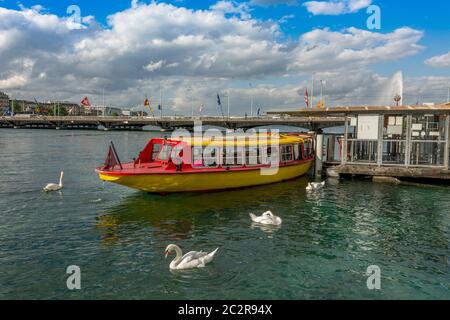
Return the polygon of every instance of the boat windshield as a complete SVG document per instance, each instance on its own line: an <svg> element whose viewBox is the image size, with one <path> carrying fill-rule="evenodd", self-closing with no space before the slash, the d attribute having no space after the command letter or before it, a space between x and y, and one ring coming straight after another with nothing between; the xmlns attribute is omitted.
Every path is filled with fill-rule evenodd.
<svg viewBox="0 0 450 320"><path fill-rule="evenodd" d="M171 153L173 148L173 146L169 145L164 145L161 151L158 156L158 160L161 161L168 161L170 158Z"/></svg>

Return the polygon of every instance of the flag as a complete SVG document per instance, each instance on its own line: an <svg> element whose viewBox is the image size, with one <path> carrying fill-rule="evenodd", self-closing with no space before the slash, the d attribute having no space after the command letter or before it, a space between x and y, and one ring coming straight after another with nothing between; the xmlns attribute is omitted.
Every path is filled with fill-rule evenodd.
<svg viewBox="0 0 450 320"><path fill-rule="evenodd" d="M305 100L306 106L308 109L309 105L309 94L307 88L305 94Z"/></svg>
<svg viewBox="0 0 450 320"><path fill-rule="evenodd" d="M198 110L199 113L202 113L204 109L204 104L201 104Z"/></svg>
<svg viewBox="0 0 450 320"><path fill-rule="evenodd" d="M259 117L261 112L261 108L258 108L257 113L258 118Z"/></svg>
<svg viewBox="0 0 450 320"><path fill-rule="evenodd" d="M161 111L162 110L162 106L160 105L158 105L158 111Z"/></svg>
<svg viewBox="0 0 450 320"><path fill-rule="evenodd" d="M115 166L119 165L119 162L115 154L114 150L112 146L110 146L109 149L107 157L105 161L104 170L113 170Z"/></svg>
<svg viewBox="0 0 450 320"><path fill-rule="evenodd" d="M317 108L322 108L323 106L323 101L319 101L317 104Z"/></svg>
<svg viewBox="0 0 450 320"><path fill-rule="evenodd" d="M11 108L9 107L7 107L4 112L3 115L4 116L10 116L12 115Z"/></svg>
<svg viewBox="0 0 450 320"><path fill-rule="evenodd" d="M92 106L91 105L89 100L88 97L86 97L81 101L81 105L88 107Z"/></svg>
<svg viewBox="0 0 450 320"><path fill-rule="evenodd" d="M224 117L223 110L222 111L222 106L220 96L221 95L217 94L217 102L220 113L222 116L223 117Z"/></svg>
<svg viewBox="0 0 450 320"><path fill-rule="evenodd" d="M220 96L221 95L217 94L217 100L218 106L222 107L221 106L221 101Z"/></svg>
<svg viewBox="0 0 450 320"><path fill-rule="evenodd" d="M149 107L150 106L150 102L148 98L146 98L144 102L144 106L148 106Z"/></svg>

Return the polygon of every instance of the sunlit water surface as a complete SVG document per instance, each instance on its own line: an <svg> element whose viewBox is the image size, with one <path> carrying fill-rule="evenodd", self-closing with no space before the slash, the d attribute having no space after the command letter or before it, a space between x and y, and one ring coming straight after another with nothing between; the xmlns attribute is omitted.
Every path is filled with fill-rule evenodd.
<svg viewBox="0 0 450 320"><path fill-rule="evenodd" d="M285 183L236 191L203 194L151 195L100 182L93 169L104 161L109 140L114 140L123 161L132 159L153 134L146 132L117 132L22 130L1 129L0 138L0 299L280 299L450 299L449 225L450 221L450 186L377 185L366 181L329 181L325 189L309 196L305 190L308 177ZM164 259L164 248L173 242L188 250L220 250L214 262L205 269L174 273L169 271L169 260ZM285 221L280 229L263 229L250 225L249 213L261 213L269 209ZM77 264L82 269L82 290L70 292L66 286L66 267ZM382 290L368 291L366 271L369 265L378 265L382 272ZM41 190L46 183L58 181L60 170L65 170L65 187L62 193L45 194Z"/></svg>

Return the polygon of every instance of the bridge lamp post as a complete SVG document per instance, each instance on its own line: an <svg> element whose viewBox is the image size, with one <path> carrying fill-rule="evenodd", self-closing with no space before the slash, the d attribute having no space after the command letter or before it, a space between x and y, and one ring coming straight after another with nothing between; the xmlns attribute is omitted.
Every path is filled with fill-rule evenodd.
<svg viewBox="0 0 450 320"><path fill-rule="evenodd" d="M321 86L321 106L324 107L325 105L323 98L323 91L325 84L326 86L326 81L324 80L320 80Z"/></svg>
<svg viewBox="0 0 450 320"><path fill-rule="evenodd" d="M227 117L230 118L230 90L228 89L224 95L226 98L227 96Z"/></svg>
<svg viewBox="0 0 450 320"><path fill-rule="evenodd" d="M230 92L228 88L227 97L227 104L228 114L228 118L230 118Z"/></svg>
<svg viewBox="0 0 450 320"><path fill-rule="evenodd" d="M187 89L187 91L189 94L189 99L191 103L191 117L193 120L194 116L194 110L193 93L193 89L190 85Z"/></svg>

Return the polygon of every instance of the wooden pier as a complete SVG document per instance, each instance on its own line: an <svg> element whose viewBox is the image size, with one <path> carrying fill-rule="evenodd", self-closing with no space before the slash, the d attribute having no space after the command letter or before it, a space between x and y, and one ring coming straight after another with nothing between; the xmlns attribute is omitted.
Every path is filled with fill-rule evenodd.
<svg viewBox="0 0 450 320"><path fill-rule="evenodd" d="M318 135L318 144L317 153L316 174L320 175L327 172L333 177L350 176L391 177L402 179L408 179L412 178L450 180L450 103L437 105L410 106L344 107L321 109L311 109L294 112L287 111L280 113L294 117L337 117L344 118L344 133L338 134Z"/></svg>

